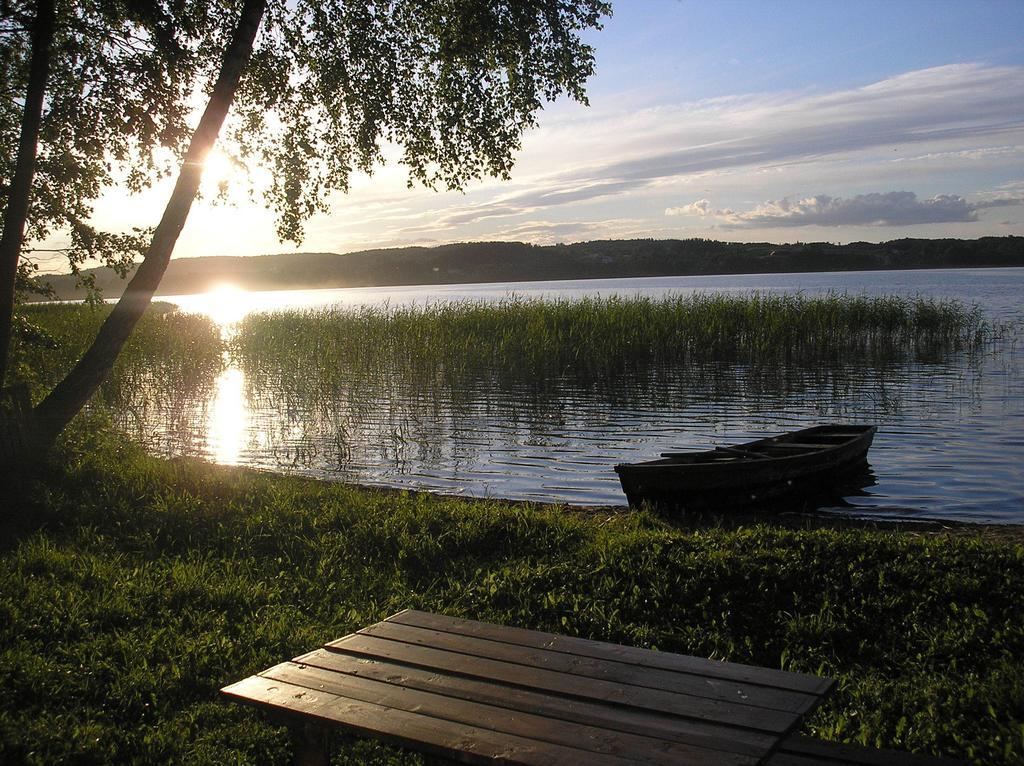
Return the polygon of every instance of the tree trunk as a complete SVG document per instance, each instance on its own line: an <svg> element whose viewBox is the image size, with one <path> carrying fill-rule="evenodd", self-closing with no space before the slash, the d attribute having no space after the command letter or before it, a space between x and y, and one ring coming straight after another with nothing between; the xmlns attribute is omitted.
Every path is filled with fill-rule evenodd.
<svg viewBox="0 0 1024 766"><path fill-rule="evenodd" d="M164 273L199 187L205 157L214 145L252 51L254 40L265 10L266 0L245 0L239 21L225 54L217 81L181 165L178 178L144 259L115 307L100 329L93 343L73 369L34 410L37 447L47 449L63 429L82 408L106 378L135 325L148 306Z"/></svg>
<svg viewBox="0 0 1024 766"><path fill-rule="evenodd" d="M29 207L29 197L35 170L40 125L50 65L50 52L55 26L55 0L38 0L32 29L30 45L31 55L15 170L9 190L0 245L0 386L2 386L8 369L11 337L16 277Z"/></svg>

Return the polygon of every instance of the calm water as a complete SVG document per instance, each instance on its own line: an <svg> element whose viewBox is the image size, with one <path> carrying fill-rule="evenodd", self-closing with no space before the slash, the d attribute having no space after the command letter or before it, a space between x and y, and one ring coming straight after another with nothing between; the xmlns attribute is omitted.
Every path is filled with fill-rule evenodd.
<svg viewBox="0 0 1024 766"><path fill-rule="evenodd" d="M567 378L513 384L481 377L454 388L415 389L392 380L326 385L288 369L269 373L229 365L206 396L198 400L149 402L134 430L151 437L154 448L164 453L198 455L219 461L375 484L481 496L614 505L625 503L612 465L657 456L661 451L742 442L760 435L828 421L877 423L881 428L869 455L874 483L824 511L879 517L1024 523L1024 367L1017 341L1024 326L1024 268L690 277L244 293L231 291L165 298L187 311L206 313L220 323L226 335L247 312L299 307L421 304L436 301L499 300L508 296L660 295L699 292L838 292L952 297L980 306L988 319L1009 326L1002 339L978 353L962 353L940 363L902 362L881 368L839 364L833 368L785 366L766 372L729 364L699 365L683 370L640 370L604 382Z"/></svg>

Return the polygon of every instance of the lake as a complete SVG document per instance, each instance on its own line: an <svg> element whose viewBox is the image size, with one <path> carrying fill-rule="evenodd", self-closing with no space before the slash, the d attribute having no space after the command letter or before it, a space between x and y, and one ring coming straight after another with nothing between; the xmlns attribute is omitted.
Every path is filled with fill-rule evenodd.
<svg viewBox="0 0 1024 766"><path fill-rule="evenodd" d="M230 338L234 325L251 311L332 306L398 306L438 302L495 301L509 297L657 296L706 292L886 295L951 297L980 308L988 320L1003 327L1000 337L983 348L940 360L906 360L881 367L839 363L830 367L781 364L769 374L737 364L699 364L681 370L637 370L597 382L567 377L508 386L483 378L454 390L443 388L416 391L386 379L330 388L281 383L282 376L267 375L230 360L211 390L197 401L151 403L131 429L160 454L198 456L221 462L377 485L477 496L596 505L622 505L625 501L612 466L657 456L660 452L739 443L762 435L825 422L874 422L880 429L869 455L872 482L820 511L888 519L957 520L987 523L1024 523L1024 378L1018 341L1024 322L1024 268L717 276L314 290L249 293L224 289L201 295L161 297L186 311L210 315Z"/></svg>

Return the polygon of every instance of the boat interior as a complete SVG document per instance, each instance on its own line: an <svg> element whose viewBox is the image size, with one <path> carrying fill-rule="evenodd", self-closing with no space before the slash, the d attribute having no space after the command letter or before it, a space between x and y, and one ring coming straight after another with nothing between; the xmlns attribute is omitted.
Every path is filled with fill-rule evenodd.
<svg viewBox="0 0 1024 766"><path fill-rule="evenodd" d="M826 450L838 447L871 430L873 426L849 425L828 425L815 427L733 446L722 446L711 450L682 452L678 451L662 452L661 456L665 461L712 463L729 462L781 458Z"/></svg>

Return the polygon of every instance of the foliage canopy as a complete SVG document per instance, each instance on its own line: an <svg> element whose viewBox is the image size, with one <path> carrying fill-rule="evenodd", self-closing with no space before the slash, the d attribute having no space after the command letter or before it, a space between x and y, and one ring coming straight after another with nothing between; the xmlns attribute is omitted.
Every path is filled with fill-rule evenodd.
<svg viewBox="0 0 1024 766"><path fill-rule="evenodd" d="M485 174L507 177L523 130L533 125L543 102L565 94L584 102L583 84L594 68L593 49L579 36L611 9L601 0L405 1L385 4L270 0L223 134L236 162L269 170L269 183L257 191L276 212L280 237L299 242L304 219L325 208L331 191L346 191L353 171L372 172L391 147L408 170L410 182L455 188ZM71 244L66 252L74 268L90 257L123 268L148 245L149 222L137 222L133 234L103 234L89 225L93 201L115 183L136 192L170 173L187 148L197 107L214 80L242 2L76 0L58 4L26 241L38 241L56 232L66 232ZM0 5L0 189L8 188L13 171L30 53L28 35L36 3L24 0Z"/></svg>

